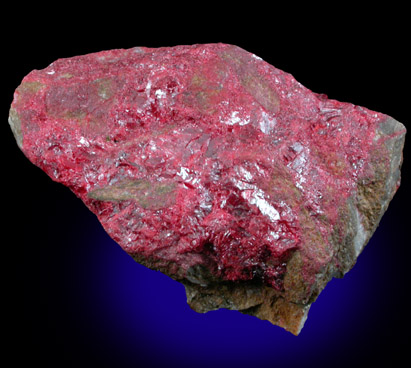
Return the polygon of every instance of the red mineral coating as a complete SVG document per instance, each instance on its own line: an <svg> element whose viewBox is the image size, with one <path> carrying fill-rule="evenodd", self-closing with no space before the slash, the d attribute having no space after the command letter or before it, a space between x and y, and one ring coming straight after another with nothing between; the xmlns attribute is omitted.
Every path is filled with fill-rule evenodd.
<svg viewBox="0 0 411 368"><path fill-rule="evenodd" d="M45 171L53 179L71 188L97 216L108 233L126 252L155 260L160 266L172 263L171 276L182 277L193 265L204 264L215 277L225 280L250 280L256 277L277 290L283 290L283 277L289 257L298 248L312 260L302 271L306 280L313 280L317 271L329 262L333 255L327 244L337 217L338 208L352 193L365 167L377 125L387 117L383 114L350 104L336 101L310 91L291 76L238 47L222 44L210 44L153 49L141 47L125 50L115 50L58 60L43 70L30 72L16 91L11 112L19 123L15 130L20 146L29 159ZM302 226L308 215L325 243L314 244L303 237Z"/></svg>

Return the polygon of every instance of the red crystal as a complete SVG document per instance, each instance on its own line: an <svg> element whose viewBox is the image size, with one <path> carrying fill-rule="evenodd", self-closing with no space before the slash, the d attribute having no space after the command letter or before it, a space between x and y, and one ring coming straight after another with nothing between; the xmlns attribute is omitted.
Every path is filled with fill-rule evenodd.
<svg viewBox="0 0 411 368"><path fill-rule="evenodd" d="M16 91L10 115L16 139L27 157L53 179L71 188L97 216L108 233L128 253L177 279L205 285L208 280L192 276L190 270L199 265L206 268L212 280L243 282L249 280L260 280L294 302L308 301L314 291L306 287L304 296L294 300L284 282L288 261L297 251L303 260L298 275L308 286L316 283L316 276L332 264L339 269L336 245L330 239L340 236L336 230L341 219L341 210L356 192L359 180L367 176L371 154L378 136L378 127L389 118L385 115L347 103L342 103L312 92L296 81L293 77L238 47L222 44L210 44L153 49L141 47L125 50L114 50L58 60L43 70L30 72ZM397 129L390 137L403 135L405 131Z"/></svg>

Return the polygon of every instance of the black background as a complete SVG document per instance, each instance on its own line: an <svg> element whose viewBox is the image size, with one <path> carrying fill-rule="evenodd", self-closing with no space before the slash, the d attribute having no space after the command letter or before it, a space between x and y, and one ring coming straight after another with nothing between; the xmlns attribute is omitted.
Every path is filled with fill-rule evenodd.
<svg viewBox="0 0 411 368"><path fill-rule="evenodd" d="M42 69L58 58L115 48L171 46L181 44L220 42L235 44L261 57L266 61L291 74L301 83L315 92L327 94L330 98L349 102L388 114L410 128L410 97L409 46L410 34L405 18L406 10L387 5L383 8L363 9L356 7L336 5L329 8L303 9L296 5L286 10L254 4L247 4L225 9L205 4L165 8L160 4L144 10L140 5L108 4L86 9L83 4L65 3L58 9L44 6L31 9L3 9L2 40L3 57L2 94L2 191L3 303L8 311L2 313L6 350L16 367L22 360L49 366L96 366L121 367L119 357L102 360L92 342L85 342L76 329L71 329L70 324L75 323L75 316L67 311L65 295L74 295L65 271L68 264L77 265L81 260L83 242L72 242L77 237L87 237L88 225L98 223L80 201L64 187L53 182L40 170L32 165L17 148L7 122L8 111L14 91L24 76L34 69ZM410 319L408 296L410 289L409 260L410 254L407 230L411 226L409 214L411 179L409 158L410 150L406 142L402 184L383 219L386 243L386 258L391 267L373 271L386 273L386 282L381 288L381 300L392 298L389 309L379 310L381 326L364 338L363 346L352 347L352 351L344 351L332 361L324 362L324 366L352 365L376 362L395 365L402 359L408 360ZM136 358L130 365L138 366ZM307 365L316 364L307 360ZM151 366L146 362L140 366Z"/></svg>

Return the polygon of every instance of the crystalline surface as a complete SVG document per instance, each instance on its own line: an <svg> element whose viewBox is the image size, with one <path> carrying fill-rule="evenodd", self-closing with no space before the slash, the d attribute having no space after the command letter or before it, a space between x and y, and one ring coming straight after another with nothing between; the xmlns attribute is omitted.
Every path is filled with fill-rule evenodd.
<svg viewBox="0 0 411 368"><path fill-rule="evenodd" d="M153 49L141 47L127 50L114 50L58 60L45 69L31 72L16 90L9 121L17 142L27 157L53 179L69 187L97 216L108 233L127 253L146 266L160 270L185 285L189 304L199 312L220 308L236 309L270 321L298 335L306 318L309 307L330 278L343 276L352 266L378 224L399 184L405 128L390 117L361 107L328 99L305 88L291 76L238 47L224 44L210 44Z"/></svg>

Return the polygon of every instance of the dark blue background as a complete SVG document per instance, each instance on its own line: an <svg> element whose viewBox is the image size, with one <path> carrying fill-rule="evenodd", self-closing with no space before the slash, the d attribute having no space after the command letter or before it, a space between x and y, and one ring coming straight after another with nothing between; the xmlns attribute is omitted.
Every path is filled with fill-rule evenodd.
<svg viewBox="0 0 411 368"><path fill-rule="evenodd" d="M409 330L410 253L408 237L410 198L410 150L406 146L402 184L376 232L355 266L343 279L331 281L313 305L304 328L298 337L257 318L226 310L198 314L187 306L183 286L163 275L137 264L108 237L96 219L68 189L51 181L43 172L31 164L18 149L6 122L13 92L25 75L33 69L43 68L56 59L106 49L139 46L164 46L221 41L236 44L256 54L277 67L291 73L306 87L335 99L352 102L391 115L409 127L409 91L410 75L406 61L404 26L400 21L383 22L372 16L367 24L362 17L318 22L309 18L300 31L290 17L284 25L245 23L246 16L238 21L214 20L212 33L203 28L209 23L182 23L176 31L175 20L136 22L135 33L112 32L106 28L98 32L95 27L83 28L86 18L79 13L78 23L68 31L67 23L59 18L20 23L24 34L13 33L8 47L9 54L2 113L3 187L3 302L9 309L3 316L9 352L16 366L23 361L55 367L153 367L160 366L199 367L299 367L303 365L322 367L382 363L394 367L408 358ZM224 30L218 24L229 22Z"/></svg>

